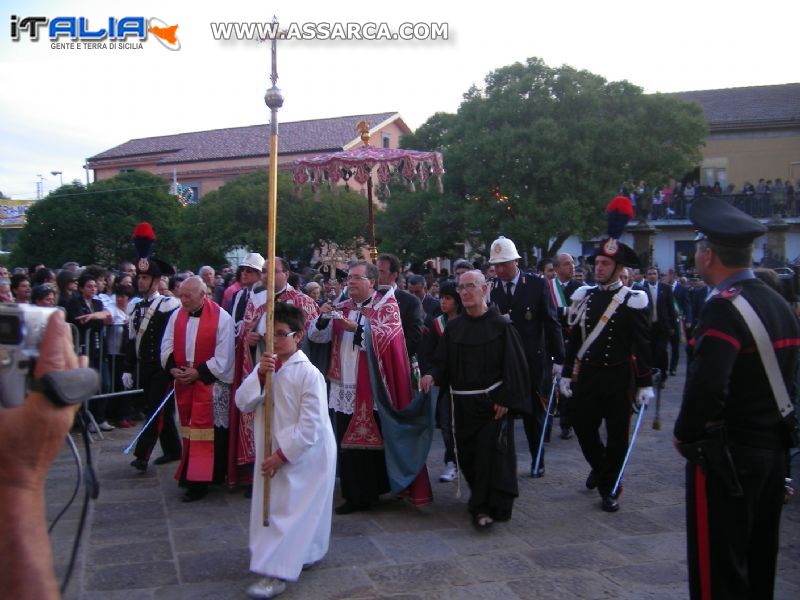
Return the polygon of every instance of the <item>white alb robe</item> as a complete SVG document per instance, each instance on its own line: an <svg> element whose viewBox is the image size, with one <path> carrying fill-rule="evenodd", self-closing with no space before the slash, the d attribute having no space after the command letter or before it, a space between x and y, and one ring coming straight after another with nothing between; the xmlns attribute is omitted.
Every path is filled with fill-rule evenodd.
<svg viewBox="0 0 800 600"><path fill-rule="evenodd" d="M272 453L280 447L288 462L281 467L271 481L270 496L269 527L262 526L262 505L264 478L260 468L265 459L263 421L263 393L256 366L238 389L235 396L236 405L243 412L256 411L255 420L256 453L250 521L251 572L291 581L297 581L304 564L317 562L327 553L330 538L336 465L336 444L327 408L325 381L321 373L310 362L304 353L298 350L272 377L273 391Z"/></svg>

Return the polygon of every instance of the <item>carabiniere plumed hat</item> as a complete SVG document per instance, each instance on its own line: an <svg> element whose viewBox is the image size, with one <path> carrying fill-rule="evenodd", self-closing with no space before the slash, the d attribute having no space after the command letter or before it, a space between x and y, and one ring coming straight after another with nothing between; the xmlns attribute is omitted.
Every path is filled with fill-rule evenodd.
<svg viewBox="0 0 800 600"><path fill-rule="evenodd" d="M767 227L751 216L740 210L722 198L714 197L701 197L694 202L689 213L690 219L697 229L696 241L707 240L717 245L729 247L739 247L752 244L754 239L766 233Z"/></svg>
<svg viewBox="0 0 800 600"><path fill-rule="evenodd" d="M155 278L164 275L168 276L176 274L173 267L164 261L151 257L152 248L156 239L151 225L146 222L141 222L136 227L133 233L133 242L137 252L137 260L135 264L138 275L149 275Z"/></svg>
<svg viewBox="0 0 800 600"><path fill-rule="evenodd" d="M597 256L604 256L613 260L617 263L632 268L641 268L639 258L631 247L619 241L629 220L633 217L633 209L630 199L624 196L617 196L607 205L608 228L608 237L602 241L599 248L586 260L593 265Z"/></svg>

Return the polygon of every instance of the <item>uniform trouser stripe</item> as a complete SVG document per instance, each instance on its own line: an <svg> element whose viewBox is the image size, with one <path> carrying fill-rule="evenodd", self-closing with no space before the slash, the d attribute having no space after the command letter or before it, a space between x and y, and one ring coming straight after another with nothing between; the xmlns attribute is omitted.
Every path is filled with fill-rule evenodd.
<svg viewBox="0 0 800 600"><path fill-rule="evenodd" d="M701 600L712 600L711 589L710 544L709 533L708 510L705 475L699 465L695 465L694 469L696 525L697 533L697 555Z"/></svg>

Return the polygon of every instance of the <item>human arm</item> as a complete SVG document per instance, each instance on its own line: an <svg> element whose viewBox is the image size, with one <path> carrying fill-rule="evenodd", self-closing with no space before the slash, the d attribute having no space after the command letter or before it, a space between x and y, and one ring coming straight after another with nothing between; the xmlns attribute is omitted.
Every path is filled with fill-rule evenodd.
<svg viewBox="0 0 800 600"><path fill-rule="evenodd" d="M3 524L3 533L0 537L0 588L6 598L39 600L59 597L49 540L47 533L44 488L47 472L52 461L58 453L71 426L78 406L57 407L40 392L30 392L21 406L10 409L0 409L0 455L4 457L0 464L0 520ZM48 373L79 367L79 360L73 350L70 330L61 311L56 311L49 319L42 341L34 375L38 380Z"/></svg>

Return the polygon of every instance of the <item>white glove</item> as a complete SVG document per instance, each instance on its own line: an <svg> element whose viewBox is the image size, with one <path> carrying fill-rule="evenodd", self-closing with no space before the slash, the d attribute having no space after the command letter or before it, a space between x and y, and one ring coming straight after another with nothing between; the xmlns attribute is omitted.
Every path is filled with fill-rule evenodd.
<svg viewBox="0 0 800 600"><path fill-rule="evenodd" d="M650 400L655 398L653 387L643 387L637 389L637 393L636 398L638 404L642 406L647 406Z"/></svg>
<svg viewBox="0 0 800 600"><path fill-rule="evenodd" d="M570 378L561 378L559 381L559 389L560 393L564 398L568 398L572 397L571 382Z"/></svg>
<svg viewBox="0 0 800 600"><path fill-rule="evenodd" d="M123 387L127 390L133 389L134 383L133 377L131 373L122 373L122 381Z"/></svg>
<svg viewBox="0 0 800 600"><path fill-rule="evenodd" d="M563 367L562 365L555 363L554 363L552 367L552 375L555 379L560 381L561 379L561 375Z"/></svg>

